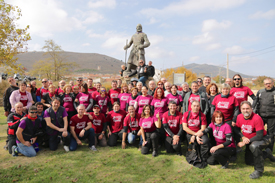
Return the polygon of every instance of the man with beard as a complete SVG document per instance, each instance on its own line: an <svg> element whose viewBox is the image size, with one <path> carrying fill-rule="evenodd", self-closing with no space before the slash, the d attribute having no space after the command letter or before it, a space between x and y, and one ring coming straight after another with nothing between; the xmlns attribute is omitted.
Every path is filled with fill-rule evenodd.
<svg viewBox="0 0 275 183"><path fill-rule="evenodd" d="M43 80L42 78L42 87L37 89L36 94L36 101L39 102L40 102L44 95L47 95L45 94L49 93L49 88L48 90L49 84L49 83L48 79L44 78Z"/></svg>
<svg viewBox="0 0 275 183"><path fill-rule="evenodd" d="M148 95L154 96L156 85L154 80L151 80L150 82L149 80L149 84Z"/></svg>
<svg viewBox="0 0 275 183"><path fill-rule="evenodd" d="M263 174L264 168L264 159L268 157L271 161L275 162L275 158L272 154L271 149L267 148L271 141L270 137L267 134L266 130L264 129L264 125L263 121L260 116L252 112L252 107L249 101L243 101L241 104L241 113L243 114L238 115L236 125L237 126L236 130L242 138L242 142L239 142L238 145L240 147L246 146L245 155L245 163L249 165L254 165L255 171L248 176L252 179L260 178ZM267 151L263 151L264 148Z"/></svg>
<svg viewBox="0 0 275 183"><path fill-rule="evenodd" d="M211 82L211 78L209 76L205 76L203 79L203 87L202 85L199 89L199 91L206 93L206 88Z"/></svg>

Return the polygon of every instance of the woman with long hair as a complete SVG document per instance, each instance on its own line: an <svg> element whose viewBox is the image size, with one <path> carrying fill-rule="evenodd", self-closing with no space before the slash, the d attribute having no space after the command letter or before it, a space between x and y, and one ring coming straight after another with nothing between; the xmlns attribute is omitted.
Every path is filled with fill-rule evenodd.
<svg viewBox="0 0 275 183"><path fill-rule="evenodd" d="M120 103L120 107L122 110L126 110L126 105L128 100L131 95L131 94L128 93L128 87L126 83L123 83L121 86L121 92L118 96L118 102Z"/></svg>
<svg viewBox="0 0 275 183"><path fill-rule="evenodd" d="M177 111L181 111L181 109L183 101L182 96L177 93L178 88L177 85L173 84L171 87L171 93L169 93L166 97L168 100L168 104L170 101L174 101L176 103L177 107Z"/></svg>
<svg viewBox="0 0 275 183"><path fill-rule="evenodd" d="M81 92L76 96L75 101L77 103L82 104L84 105L87 112L91 112L89 111L92 110L93 102L92 96L90 95L88 91L88 87L87 83L84 83L81 87Z"/></svg>
<svg viewBox="0 0 275 183"><path fill-rule="evenodd" d="M137 101L137 105L138 113L141 114L144 106L146 105L150 105L152 100L152 96L148 95L148 88L145 86L143 86L142 89L142 95L138 96L136 100Z"/></svg>

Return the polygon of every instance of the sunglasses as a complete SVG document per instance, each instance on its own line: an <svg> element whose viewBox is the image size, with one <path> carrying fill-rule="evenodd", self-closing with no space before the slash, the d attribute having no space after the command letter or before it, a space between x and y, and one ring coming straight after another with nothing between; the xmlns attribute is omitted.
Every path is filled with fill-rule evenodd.
<svg viewBox="0 0 275 183"><path fill-rule="evenodd" d="M36 113L37 113L37 111L33 112L28 112L33 114Z"/></svg>
<svg viewBox="0 0 275 183"><path fill-rule="evenodd" d="M107 90L101 90L101 92L105 92Z"/></svg>
<svg viewBox="0 0 275 183"><path fill-rule="evenodd" d="M100 109L98 107L94 107L94 109Z"/></svg>
<svg viewBox="0 0 275 183"><path fill-rule="evenodd" d="M42 83L46 83L48 81L42 81Z"/></svg>
<svg viewBox="0 0 275 183"><path fill-rule="evenodd" d="M234 78L234 80L241 80L241 78Z"/></svg>
<svg viewBox="0 0 275 183"><path fill-rule="evenodd" d="M157 84L160 85L164 85L162 84Z"/></svg>
<svg viewBox="0 0 275 183"><path fill-rule="evenodd" d="M76 80L79 81L83 81L81 80Z"/></svg>
<svg viewBox="0 0 275 183"><path fill-rule="evenodd" d="M199 80L196 82L201 82L199 83L203 82Z"/></svg>

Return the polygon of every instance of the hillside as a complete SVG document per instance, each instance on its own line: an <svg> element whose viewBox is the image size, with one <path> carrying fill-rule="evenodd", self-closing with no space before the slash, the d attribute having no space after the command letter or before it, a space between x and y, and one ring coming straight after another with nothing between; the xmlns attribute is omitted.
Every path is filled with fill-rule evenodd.
<svg viewBox="0 0 275 183"><path fill-rule="evenodd" d="M67 60L71 62L75 62L79 64L79 68L76 68L74 72L81 73L87 73L85 72L93 73L112 74L117 73L121 70L120 66L124 63L117 59L104 55L96 53L86 53L66 52L62 52L61 56L66 58ZM17 62L21 64L25 67L26 67L28 71L32 69L32 65L37 61L39 60L43 60L50 57L48 55L44 55L44 52L28 52L26 53L20 54L16 57L18 57L18 61ZM100 70L98 70L98 67L100 67Z"/></svg>
<svg viewBox="0 0 275 183"><path fill-rule="evenodd" d="M219 71L220 67L219 66L204 64L199 64L193 63L184 66L185 68L190 69L198 75L198 76L203 75L208 75L214 77L218 75L219 75ZM255 78L255 76L252 76L241 73L236 72L229 69L229 77L232 78L235 74L239 74L244 78ZM224 77L226 77L226 68L222 67L221 70L221 75Z"/></svg>

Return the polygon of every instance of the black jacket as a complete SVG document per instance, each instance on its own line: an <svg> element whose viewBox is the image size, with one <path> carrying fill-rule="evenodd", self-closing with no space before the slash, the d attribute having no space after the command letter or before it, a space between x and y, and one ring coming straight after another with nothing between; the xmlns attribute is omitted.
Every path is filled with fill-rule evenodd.
<svg viewBox="0 0 275 183"><path fill-rule="evenodd" d="M129 75L129 77L133 76L137 74L138 74L138 78L143 77L143 76L148 77L148 73L147 75L148 70L148 66L144 64L143 66L138 66L136 70ZM147 71L145 72L144 73L145 67Z"/></svg>
<svg viewBox="0 0 275 183"><path fill-rule="evenodd" d="M155 70L154 66L149 66L148 65L147 70L148 77L153 77L155 74Z"/></svg>
<svg viewBox="0 0 275 183"><path fill-rule="evenodd" d="M11 95L12 92L19 89L17 86L11 86L8 88L7 89L4 93L3 96L4 109L6 113L8 110L8 113L11 109L11 105L9 99Z"/></svg>

